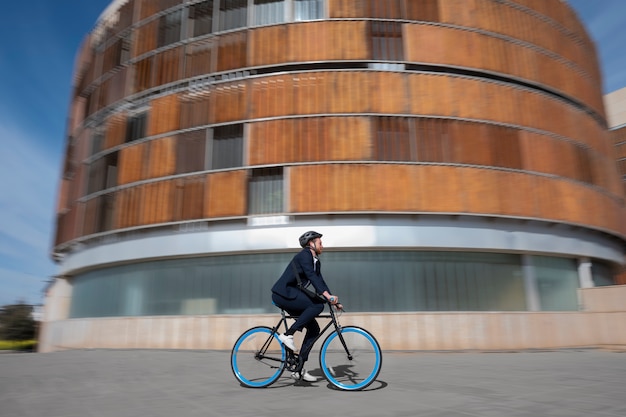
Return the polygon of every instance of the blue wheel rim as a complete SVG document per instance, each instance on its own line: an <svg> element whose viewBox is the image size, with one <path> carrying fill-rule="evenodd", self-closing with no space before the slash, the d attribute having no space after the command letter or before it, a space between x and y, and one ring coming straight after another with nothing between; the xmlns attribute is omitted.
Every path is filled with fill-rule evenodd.
<svg viewBox="0 0 626 417"><path fill-rule="evenodd" d="M378 371L381 365L382 356L378 345L375 339L368 333L360 328L350 327L342 328L342 333L349 333L351 332L360 334L368 340L372 346L375 353L375 363L369 376L358 384L347 385L339 381L329 373L325 366L322 366L324 374L331 383L336 386L346 390L359 390L371 384L378 374ZM321 352L321 363L326 365L326 354L328 346L334 339L338 337L338 333L335 331L328 337L323 346Z"/></svg>
<svg viewBox="0 0 626 417"><path fill-rule="evenodd" d="M275 373L269 377L260 381L247 379L240 370L237 364L237 358L239 354L239 349L242 342L248 338L248 336L254 333L263 333L268 335L271 333L271 329L267 328L254 328L244 333L238 340L233 349L233 352L231 360L231 364L237 378L246 385L252 387L264 387L278 378L283 371L282 367L278 367ZM285 349L280 343L281 349L281 360L284 363L286 355ZM276 334L274 338L278 341ZM250 353L246 352L245 354L249 355Z"/></svg>

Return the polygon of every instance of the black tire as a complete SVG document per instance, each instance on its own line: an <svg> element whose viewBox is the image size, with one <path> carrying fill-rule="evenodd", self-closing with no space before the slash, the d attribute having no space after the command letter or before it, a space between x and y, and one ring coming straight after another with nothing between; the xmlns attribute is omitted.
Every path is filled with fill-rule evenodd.
<svg viewBox="0 0 626 417"><path fill-rule="evenodd" d="M265 326L260 326L249 329L238 338L231 351L231 368L235 376L244 386L252 388L262 388L270 385L280 378L285 368L286 351L284 347L277 338L277 334L272 335L272 329ZM264 352L259 352L270 338L271 336L271 340Z"/></svg>
<svg viewBox="0 0 626 417"><path fill-rule="evenodd" d="M380 371L382 364L382 352L378 343L374 336L366 330L355 326L346 326L341 329L341 335L349 351L347 353L336 330L325 339L320 352L320 366L327 380L336 387L343 390L361 390L367 387L375 381Z"/></svg>

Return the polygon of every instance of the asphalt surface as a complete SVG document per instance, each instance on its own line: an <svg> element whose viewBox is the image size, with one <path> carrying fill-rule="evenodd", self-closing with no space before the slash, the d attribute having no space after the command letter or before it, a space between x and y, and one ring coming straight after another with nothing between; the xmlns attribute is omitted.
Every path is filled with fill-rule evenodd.
<svg viewBox="0 0 626 417"><path fill-rule="evenodd" d="M348 392L334 390L324 379L314 383L294 382L286 373L277 383L266 389L252 389L241 387L233 376L229 364L229 352L208 351L138 350L79 350L49 353L0 353L0 417L98 417L273 416L373 416L473 417L478 416L515 417L519 416L626 417L626 353L590 349L541 352L460 353L385 352L380 377L366 391ZM322 375L313 355L308 365L311 374Z"/></svg>

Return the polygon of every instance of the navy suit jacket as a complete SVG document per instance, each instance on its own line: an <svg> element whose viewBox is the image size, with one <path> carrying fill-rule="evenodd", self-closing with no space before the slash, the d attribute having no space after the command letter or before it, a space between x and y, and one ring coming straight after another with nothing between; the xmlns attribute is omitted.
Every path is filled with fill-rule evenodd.
<svg viewBox="0 0 626 417"><path fill-rule="evenodd" d="M305 248L297 254L292 259L281 276L277 281L272 288L272 292L277 294L287 299L295 299L298 293L302 291L298 288L294 268L291 263L294 264L302 282L306 286L310 281L317 294L321 294L325 291L330 291L323 278L321 271L321 263L318 258L317 267L314 267L314 263L313 256L310 249Z"/></svg>

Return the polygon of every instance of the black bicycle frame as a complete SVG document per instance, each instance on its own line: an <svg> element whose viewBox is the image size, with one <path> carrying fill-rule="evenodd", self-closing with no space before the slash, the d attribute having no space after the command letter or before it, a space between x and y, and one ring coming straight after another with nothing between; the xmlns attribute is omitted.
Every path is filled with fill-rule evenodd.
<svg viewBox="0 0 626 417"><path fill-rule="evenodd" d="M331 319L321 331L311 344L309 350L313 347L325 332L333 325L335 329L347 355L349 360L352 360L352 355L349 351L344 339L341 331L342 327L337 321L335 313L332 309L332 305L329 304L329 314L321 314L316 318L329 318ZM286 313L285 310L281 309L281 318L277 324L272 329L270 336L261 349L256 355L258 359L268 359L283 362L281 359L266 357L264 354L269 346L275 334L278 333L281 324L284 325L285 331L288 331L287 319L297 319L299 316L293 316ZM300 356L287 349L287 362L292 354L296 359ZM299 367L303 366L299 363ZM296 371L300 371L300 369L296 369Z"/></svg>

